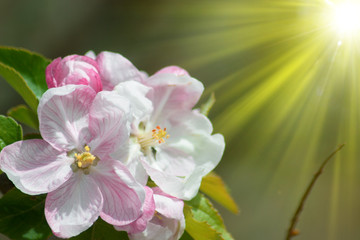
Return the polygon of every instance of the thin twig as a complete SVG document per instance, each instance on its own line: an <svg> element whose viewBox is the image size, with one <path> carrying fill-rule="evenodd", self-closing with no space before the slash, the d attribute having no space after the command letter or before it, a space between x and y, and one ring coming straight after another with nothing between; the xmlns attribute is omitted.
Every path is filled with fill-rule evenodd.
<svg viewBox="0 0 360 240"><path fill-rule="evenodd" d="M310 194L311 191L314 185L319 177L323 171L324 168L331 158L339 151L343 148L345 144L340 144L336 149L336 150L329 155L322 164L317 172L316 172L302 197L298 207L292 218L291 223L288 229L287 233L286 240L290 240L293 236L299 235L299 231L295 229L295 226L298 221L301 212L302 212L305 202Z"/></svg>

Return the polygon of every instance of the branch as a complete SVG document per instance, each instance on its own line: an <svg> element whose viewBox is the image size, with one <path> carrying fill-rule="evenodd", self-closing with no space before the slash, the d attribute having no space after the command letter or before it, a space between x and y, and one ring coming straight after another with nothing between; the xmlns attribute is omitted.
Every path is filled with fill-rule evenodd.
<svg viewBox="0 0 360 240"><path fill-rule="evenodd" d="M288 229L287 233L286 240L290 240L293 236L299 235L299 231L295 229L295 226L299 219L300 213L302 212L305 202L310 194L311 191L317 180L323 171L324 168L331 158L339 151L343 148L345 144L340 144L336 149L336 150L329 155L322 164L317 172L316 172L302 197L298 207L292 218L291 223Z"/></svg>

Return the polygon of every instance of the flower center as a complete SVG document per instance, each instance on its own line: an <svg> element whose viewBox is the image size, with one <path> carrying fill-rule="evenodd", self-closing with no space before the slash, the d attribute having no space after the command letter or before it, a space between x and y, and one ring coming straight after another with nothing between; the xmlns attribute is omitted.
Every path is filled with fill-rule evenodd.
<svg viewBox="0 0 360 240"><path fill-rule="evenodd" d="M159 126L158 126L155 128L150 132L145 133L139 136L138 137L138 141L141 146L143 149L147 149L149 147L154 147L162 143L165 143L165 139L167 139L171 136L166 132L166 128L163 129Z"/></svg>
<svg viewBox="0 0 360 240"><path fill-rule="evenodd" d="M90 166L96 166L99 160L97 157L90 153L90 147L86 145L85 144L84 150L86 150L80 153L75 153L74 155L75 161L71 166L72 170L75 172L79 169L84 170L82 171L86 174L89 174L90 169Z"/></svg>

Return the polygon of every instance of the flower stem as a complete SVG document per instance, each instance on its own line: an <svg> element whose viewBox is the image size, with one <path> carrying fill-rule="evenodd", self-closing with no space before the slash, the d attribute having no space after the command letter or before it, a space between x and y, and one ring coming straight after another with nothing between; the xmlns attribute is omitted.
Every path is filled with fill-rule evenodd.
<svg viewBox="0 0 360 240"><path fill-rule="evenodd" d="M343 148L345 144L340 144L324 161L318 170L313 177L305 192L302 197L300 202L293 216L289 227L287 232L286 239L286 240L290 240L293 237L299 234L299 232L295 227L299 219L300 213L302 212L305 202L310 194L311 191L317 180L323 171L324 168L331 158L339 151Z"/></svg>

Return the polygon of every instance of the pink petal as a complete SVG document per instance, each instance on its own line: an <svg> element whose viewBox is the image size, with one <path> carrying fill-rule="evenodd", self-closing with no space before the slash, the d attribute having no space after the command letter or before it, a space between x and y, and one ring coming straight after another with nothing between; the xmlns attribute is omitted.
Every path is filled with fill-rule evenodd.
<svg viewBox="0 0 360 240"><path fill-rule="evenodd" d="M80 85L88 85L98 92L102 90L102 85L99 73L97 62L89 57L76 55L72 55L64 58L65 59L58 58L48 65L46 69L46 81L49 88L58 87L71 84Z"/></svg>
<svg viewBox="0 0 360 240"><path fill-rule="evenodd" d="M55 235L62 238L69 238L77 235L89 228L96 220L100 214L103 203L103 199L98 185L90 175L86 175L79 171L77 173L58 189L48 194L45 203L45 216L54 234Z"/></svg>
<svg viewBox="0 0 360 240"><path fill-rule="evenodd" d="M98 93L92 104L90 111L90 117L89 128L94 140L89 144L94 154L101 158L106 157L117 149L128 144L128 141L130 133L130 123L129 118L131 117L130 112L130 105L128 100L114 92L105 91ZM118 157L126 157L126 153L121 156Z"/></svg>
<svg viewBox="0 0 360 240"><path fill-rule="evenodd" d="M88 86L70 85L59 87L60 88L52 88L45 92L40 101L38 108L38 113L40 124L40 131L43 138L45 140L58 149L63 149L68 151L77 148L82 149L84 144L86 144L90 139L90 134L88 130L89 108L96 94L94 90Z"/></svg>
<svg viewBox="0 0 360 240"><path fill-rule="evenodd" d="M132 240L176 240L180 238L184 231L185 227L185 221L183 212L183 208L184 204L183 201L168 195L157 188L153 188L154 194L154 198L157 212L147 225L145 231L138 233L132 234L131 232L128 237Z"/></svg>
<svg viewBox="0 0 360 240"><path fill-rule="evenodd" d="M69 179L72 174L70 166L73 161L73 159L67 157L65 152L61 152L55 149L44 140L35 139L33 140L27 140L14 143L4 148L0 154L0 164L1 168L15 185L18 188L23 192L32 195L40 194L50 192L56 189L66 181Z"/></svg>
<svg viewBox="0 0 360 240"><path fill-rule="evenodd" d="M145 200L145 192L144 187L137 183L126 168L121 162L114 160L105 160L107 161L100 160L93 173L94 177L96 178L101 190L104 200L104 205L100 215L102 219L111 224L119 226L126 225L134 221L140 217L142 213L141 209Z"/></svg>
<svg viewBox="0 0 360 240"><path fill-rule="evenodd" d="M156 211L168 218L172 218L180 220L185 217L184 216L183 211L184 203L183 201L165 193L159 187L155 187L154 189L153 187L154 198L156 205Z"/></svg>
<svg viewBox="0 0 360 240"><path fill-rule="evenodd" d="M177 66L169 66L167 67L166 67L162 69L155 73L155 74L168 73L174 74L178 76L184 75L188 75L189 77L189 73L186 70L181 68Z"/></svg>
<svg viewBox="0 0 360 240"><path fill-rule="evenodd" d="M121 226L114 226L116 230L121 231L126 231L129 233L134 233L141 232L145 230L148 223L152 218L155 212L155 204L153 196L153 192L150 187L145 187L146 195L144 204L142 208L143 212L143 213L140 218L139 218L135 221L127 225Z"/></svg>
<svg viewBox="0 0 360 240"><path fill-rule="evenodd" d="M154 110L152 115L151 122L156 123L162 119L166 118L172 114L181 111L187 110L191 110L195 105L198 101L202 93L204 88L201 82L187 75L178 75L171 73L160 73L154 75L147 79L145 84L153 88L153 92L149 93L147 97L149 97L153 103Z"/></svg>
<svg viewBox="0 0 360 240"><path fill-rule="evenodd" d="M121 82L132 80L142 82L142 75L136 67L128 60L121 55L116 53L104 51L97 56L96 60L99 66L103 87L104 90L112 90L115 86Z"/></svg>

